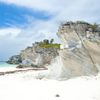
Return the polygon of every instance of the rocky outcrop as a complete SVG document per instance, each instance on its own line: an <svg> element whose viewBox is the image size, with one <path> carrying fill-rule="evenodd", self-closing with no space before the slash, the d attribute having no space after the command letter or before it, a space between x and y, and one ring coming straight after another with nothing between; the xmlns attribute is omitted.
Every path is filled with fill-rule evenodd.
<svg viewBox="0 0 100 100"><path fill-rule="evenodd" d="M100 31L100 25L94 24L90 24L86 22L80 21L76 21L78 22L67 22L61 25L57 33L58 37L62 40L62 45L54 44L53 46L51 42L50 45L48 40L43 41L45 42L44 43L40 42L41 43L37 42L31 47L29 47L24 50L20 53L20 56L22 61L22 65L26 65L31 66L29 65L40 67L45 66L49 69L46 72L40 73L38 77L43 78L43 77L61 79L67 79L73 77L85 75L96 75L100 70ZM59 51L59 47L60 45L60 49ZM21 65L20 67L22 67Z"/></svg>
<svg viewBox="0 0 100 100"><path fill-rule="evenodd" d="M11 57L10 57L8 61L7 62L7 63L12 64L18 64L22 63L22 60L20 55L15 55Z"/></svg>
<svg viewBox="0 0 100 100"><path fill-rule="evenodd" d="M79 44L81 42L80 39L81 37L82 40L87 39L91 41L96 41L100 39L100 26L95 24L93 25L86 22L76 21L78 22L67 22L63 24L59 27L59 29L57 33L58 37L62 40L63 44L64 45L68 45L69 47Z"/></svg>
<svg viewBox="0 0 100 100"><path fill-rule="evenodd" d="M20 55L22 59L23 63L22 61L23 65L26 60L27 63L27 60L31 60L29 61L29 65L30 63L34 66L37 65L38 67L42 67L47 64L50 64L51 60L55 58L58 54L57 49L53 48L42 48L36 45L37 46L33 45L31 48L27 48L23 51L20 53ZM26 62L25 64L27 64Z"/></svg>
<svg viewBox="0 0 100 100"><path fill-rule="evenodd" d="M59 57L57 57L55 61L51 64L52 67L49 66L49 75L48 73L47 77L52 78L69 78L77 76L88 75L96 75L100 69L100 35L100 29L99 25L94 25L84 22L79 21L77 22L67 22L63 24L59 27L59 29L57 33L58 37L62 40L61 50L59 52Z"/></svg>
<svg viewBox="0 0 100 100"><path fill-rule="evenodd" d="M45 40L41 42L35 42L31 47L27 47L24 51L23 49L20 54L19 55L19 56L14 56L9 59L8 63L16 64L14 63L17 62L19 59L20 56L21 61L20 59L20 62L17 63L21 64L16 68L21 68L25 67L24 68L32 66L30 67L43 67L49 64L50 64L51 60L55 58L57 55L58 57L58 53L60 45L61 44L51 43L50 41L50 44L48 40Z"/></svg>

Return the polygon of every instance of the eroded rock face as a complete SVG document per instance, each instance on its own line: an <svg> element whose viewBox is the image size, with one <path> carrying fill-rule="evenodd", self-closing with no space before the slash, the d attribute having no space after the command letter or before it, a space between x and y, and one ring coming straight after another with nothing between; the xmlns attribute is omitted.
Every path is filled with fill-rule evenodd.
<svg viewBox="0 0 100 100"><path fill-rule="evenodd" d="M48 43L47 45L46 45L43 41L42 46L45 46L43 47L40 46L41 42L36 43L38 42L35 43L32 45L34 46L28 47L24 50L22 50L20 54L17 56L13 56L9 59L8 63L12 64L16 64L14 63L17 62L17 64L21 64L21 67L19 65L19 68L25 67L26 66L39 67L43 67L49 64L50 64L51 60L55 58L55 57L59 55L58 53L59 49L60 48L56 48L51 46L53 45L55 46L55 44L53 44ZM20 58L20 62L18 62L19 60L19 56ZM46 46L50 46L52 47L45 47Z"/></svg>
<svg viewBox="0 0 100 100"><path fill-rule="evenodd" d="M68 44L70 48L70 46L73 46L79 43L80 42L80 38L82 38L82 40L87 39L91 41L95 41L100 40L100 26L98 25L93 25L85 22L81 22L77 21L79 22L66 22L66 23L61 25L59 28L58 32L57 33L58 37L62 40L63 44L64 46L64 44Z"/></svg>
<svg viewBox="0 0 100 100"><path fill-rule="evenodd" d="M7 62L7 63L12 64L19 64L23 61L22 60L20 55L15 55L11 57L10 57L8 61Z"/></svg>
<svg viewBox="0 0 100 100"><path fill-rule="evenodd" d="M37 65L40 67L44 66L44 65L48 64L48 71L47 71L44 73L40 73L38 77L43 78L43 77L59 79L66 79L78 76L87 75L96 75L100 69L100 31L100 26L98 25L94 25L84 22L66 22L66 23L60 26L58 31L57 33L58 37L62 40L62 44L60 50L53 48L41 48L38 46L34 44L32 47L29 47L22 51L20 54L22 61L27 60L25 59L29 59L31 60L33 65ZM59 51L59 55L58 53Z"/></svg>
<svg viewBox="0 0 100 100"><path fill-rule="evenodd" d="M60 50L59 55L62 62L61 74L60 72L59 77L64 77L68 78L77 76L86 75L94 75L99 72L98 71L100 66L100 35L99 26L95 27L95 29L93 29L91 24L85 23L76 22L76 23L71 22L67 22L61 26L60 27L57 33L57 34L62 41L63 48L64 49ZM68 45L67 49L66 46L66 45Z"/></svg>
<svg viewBox="0 0 100 100"><path fill-rule="evenodd" d="M37 46L33 46L33 47L25 49L25 50L20 53L20 55L22 59L23 62L25 59L30 59L34 65L36 65L40 67L41 67L47 64L50 64L51 60L55 58L57 55L58 57L58 50L54 48L41 48Z"/></svg>

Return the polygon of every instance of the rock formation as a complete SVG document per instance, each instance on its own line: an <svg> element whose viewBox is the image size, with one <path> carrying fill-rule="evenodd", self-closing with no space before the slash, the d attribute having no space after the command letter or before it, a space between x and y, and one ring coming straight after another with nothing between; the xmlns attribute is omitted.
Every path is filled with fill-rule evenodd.
<svg viewBox="0 0 100 100"><path fill-rule="evenodd" d="M20 54L16 56L12 56L8 61L8 63L15 64L17 61L17 65L19 63L20 65L16 68L30 67L28 66L35 67L43 67L48 64L50 64L51 60L55 58L57 55L58 57L58 52L60 48L60 44L53 43L49 43L49 41L47 40L45 40L41 42L35 42L31 47L27 47L24 51L23 49ZM20 62L18 62L19 60L20 57Z"/></svg>
<svg viewBox="0 0 100 100"><path fill-rule="evenodd" d="M19 55L15 55L11 57L10 57L8 61L7 62L7 63L12 64L18 64L22 62L21 56Z"/></svg>
<svg viewBox="0 0 100 100"><path fill-rule="evenodd" d="M67 22L61 25L57 33L58 37L62 40L62 45L59 45L60 47L60 51L57 45L57 48L55 48L57 44L54 44L54 48L50 45L46 45L36 42L38 43L33 44L33 46L27 48L20 53L21 61L22 59L22 64L33 64L33 66L37 66L41 67L48 64L47 68L49 69L46 72L42 73L41 73L37 76L41 78L44 77L60 79L66 79L77 76L88 75L96 75L100 69L100 25L94 24L90 24L86 22L80 21L76 21L78 22ZM45 42L48 44L50 42L46 40ZM51 43L53 41L52 39ZM59 55L58 53L59 51Z"/></svg>
<svg viewBox="0 0 100 100"><path fill-rule="evenodd" d="M49 72L47 76L47 77L52 78L54 77L58 79L59 78L69 78L77 76L88 75L96 75L100 69L100 26L95 24L91 24L84 22L79 21L77 22L67 22L63 24L59 27L59 29L57 33L58 37L62 40L61 50L59 52L59 57L57 57L55 61L51 64L52 67L49 66Z"/></svg>

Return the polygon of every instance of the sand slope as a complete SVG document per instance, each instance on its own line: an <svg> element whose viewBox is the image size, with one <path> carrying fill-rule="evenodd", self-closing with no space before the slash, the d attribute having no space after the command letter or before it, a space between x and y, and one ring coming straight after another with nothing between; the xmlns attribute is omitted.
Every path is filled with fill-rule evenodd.
<svg viewBox="0 0 100 100"><path fill-rule="evenodd" d="M80 77L64 81L60 81L44 79L40 80L35 78L35 76L40 72L36 72L30 71L31 72L22 73L18 73L10 75L0 76L0 100L100 100L100 75L93 77ZM59 94L59 97L56 97L56 94Z"/></svg>

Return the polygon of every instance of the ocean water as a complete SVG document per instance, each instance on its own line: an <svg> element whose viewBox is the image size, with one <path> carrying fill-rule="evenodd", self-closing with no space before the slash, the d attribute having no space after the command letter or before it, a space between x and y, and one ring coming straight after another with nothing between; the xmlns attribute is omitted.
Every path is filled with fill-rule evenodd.
<svg viewBox="0 0 100 100"><path fill-rule="evenodd" d="M0 68L5 68L12 67L16 67L18 65L7 64L9 63L4 62L0 62Z"/></svg>

